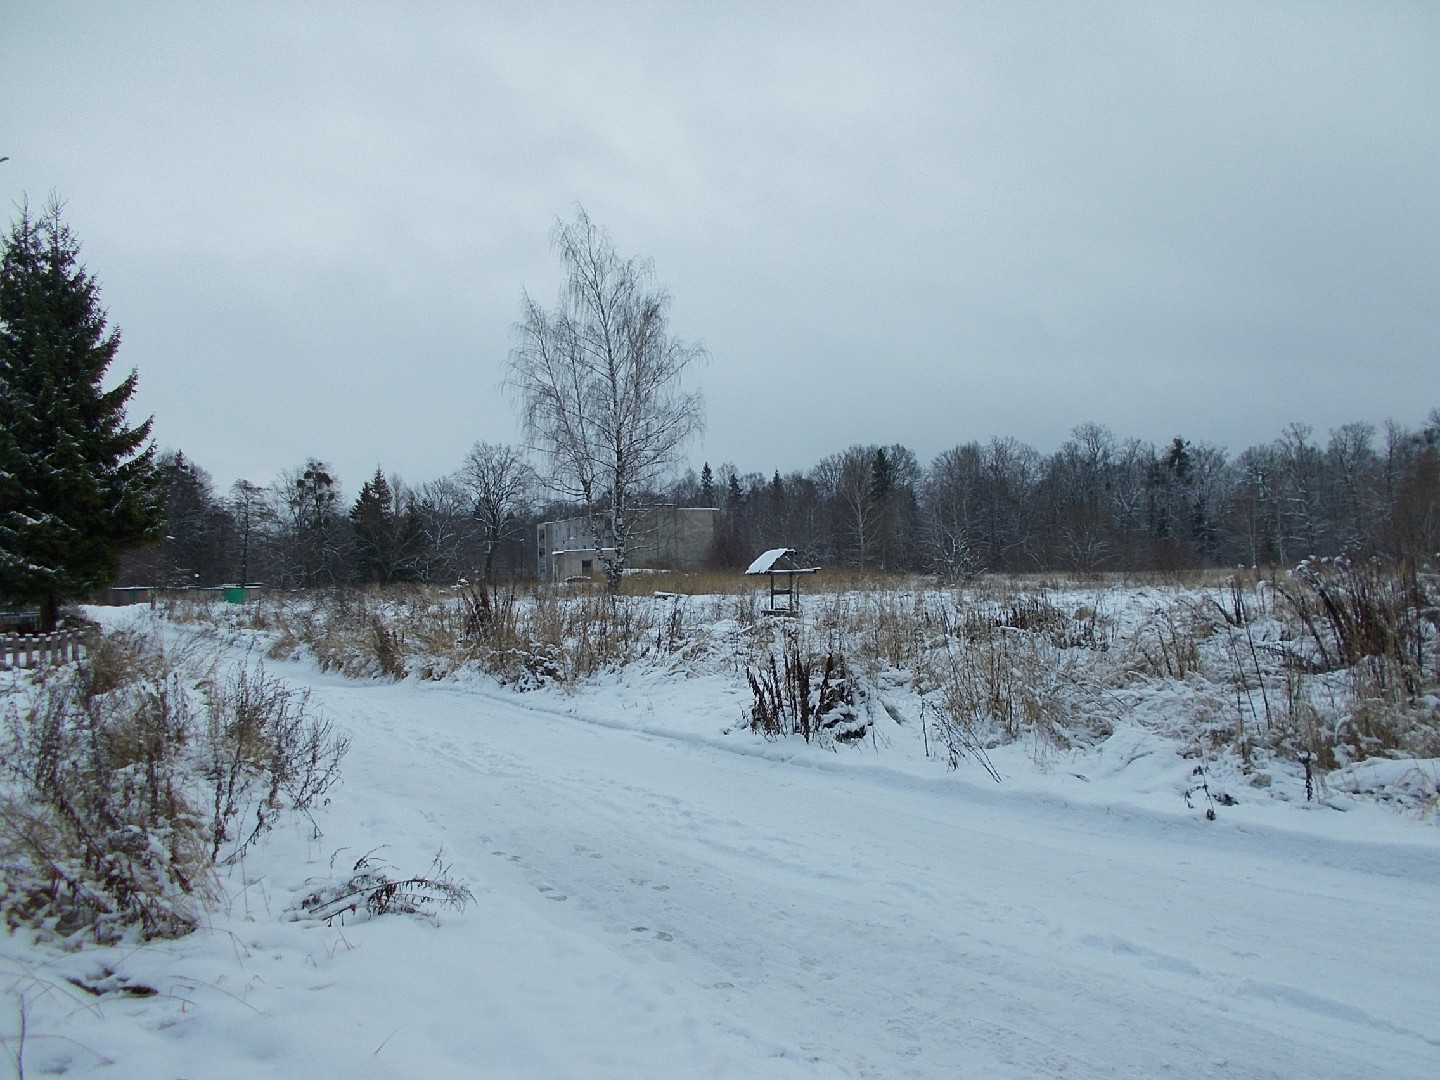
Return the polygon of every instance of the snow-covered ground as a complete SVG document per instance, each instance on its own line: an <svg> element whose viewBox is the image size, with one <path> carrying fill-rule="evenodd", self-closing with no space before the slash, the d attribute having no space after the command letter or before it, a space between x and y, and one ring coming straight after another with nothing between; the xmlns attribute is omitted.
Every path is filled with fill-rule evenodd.
<svg viewBox="0 0 1440 1080"><path fill-rule="evenodd" d="M9 1004L0 1031L27 1076L92 1071L116 1077L1432 1077L1440 1073L1440 828L1335 790L1326 804L1258 797L1219 808L1214 822L1184 800L1192 765L1154 733L1124 724L1095 749L1063 756L1023 742L993 751L1000 785L971 761L953 772L921 753L915 733L884 716L864 743L837 748L761 739L739 725L745 700L733 677L634 669L598 679L581 692L513 693L479 677L438 682L347 680L299 662L270 664L353 739L343 779L316 821L290 820L221 881L229 899L201 931L176 941L65 954L7 935L0 960ZM367 852L405 874L427 872L437 856L476 901L433 922L392 915L327 924L286 914L315 881L339 878ZM96 995L77 986L156 990Z"/></svg>

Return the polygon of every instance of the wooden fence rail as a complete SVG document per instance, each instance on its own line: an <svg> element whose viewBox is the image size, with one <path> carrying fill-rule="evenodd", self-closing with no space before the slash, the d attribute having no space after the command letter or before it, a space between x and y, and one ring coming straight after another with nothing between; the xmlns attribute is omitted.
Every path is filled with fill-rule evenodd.
<svg viewBox="0 0 1440 1080"><path fill-rule="evenodd" d="M44 665L61 664L80 659L88 643L89 631L74 628L47 634L0 634L0 668L20 667L33 668Z"/></svg>

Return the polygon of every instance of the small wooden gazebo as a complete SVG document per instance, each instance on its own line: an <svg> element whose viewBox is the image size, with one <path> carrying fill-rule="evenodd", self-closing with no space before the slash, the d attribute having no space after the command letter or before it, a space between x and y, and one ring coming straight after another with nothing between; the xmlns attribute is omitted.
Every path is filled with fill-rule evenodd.
<svg viewBox="0 0 1440 1080"><path fill-rule="evenodd" d="M754 561L744 573L748 575L765 575L769 580L769 607L764 610L766 614L785 616L797 615L799 611L799 592L798 583L800 575L817 573L820 567L802 567L794 561L795 549L787 548L777 548L765 552ZM784 606L778 602L782 597L785 601Z"/></svg>

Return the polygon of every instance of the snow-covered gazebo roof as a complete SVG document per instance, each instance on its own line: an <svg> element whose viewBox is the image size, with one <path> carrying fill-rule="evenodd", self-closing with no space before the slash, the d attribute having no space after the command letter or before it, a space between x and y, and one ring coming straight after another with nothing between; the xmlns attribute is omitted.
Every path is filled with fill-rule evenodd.
<svg viewBox="0 0 1440 1080"><path fill-rule="evenodd" d="M757 575L771 573L813 573L818 571L819 567L799 567L792 557L796 552L791 548L776 548L765 552L754 561L745 572L746 575Z"/></svg>

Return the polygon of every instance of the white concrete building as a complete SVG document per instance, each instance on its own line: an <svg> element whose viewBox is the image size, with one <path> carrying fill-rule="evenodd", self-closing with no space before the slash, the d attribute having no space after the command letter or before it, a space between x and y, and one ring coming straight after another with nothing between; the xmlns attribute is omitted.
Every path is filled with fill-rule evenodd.
<svg viewBox="0 0 1440 1080"><path fill-rule="evenodd" d="M716 509L668 506L657 506L638 512L626 560L627 568L686 570L701 569L705 564L715 539L720 511ZM541 523L537 527L537 567L540 580L560 581L600 574L603 570L601 552L597 552L587 518L579 517ZM612 553L614 549L606 546L602 553Z"/></svg>

